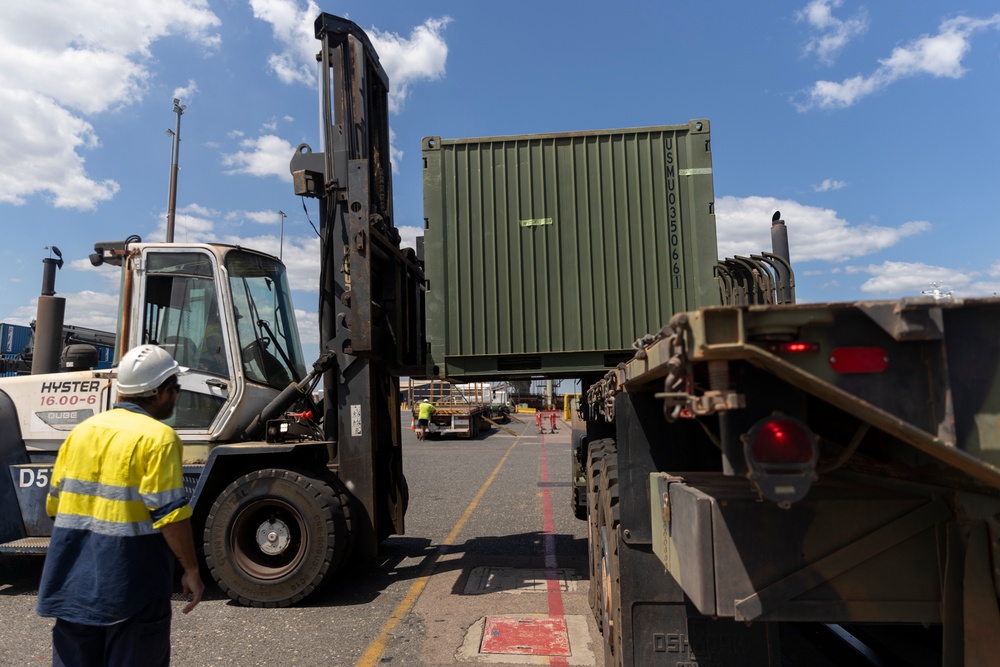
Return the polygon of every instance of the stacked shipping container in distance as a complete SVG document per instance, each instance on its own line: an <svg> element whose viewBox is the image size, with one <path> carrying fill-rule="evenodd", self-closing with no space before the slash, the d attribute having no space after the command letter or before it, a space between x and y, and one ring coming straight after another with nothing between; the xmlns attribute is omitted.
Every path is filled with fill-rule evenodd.
<svg viewBox="0 0 1000 667"><path fill-rule="evenodd" d="M31 327L5 323L0 323L0 377L12 376L17 374L16 370L19 366L21 353L28 347L31 337Z"/></svg>

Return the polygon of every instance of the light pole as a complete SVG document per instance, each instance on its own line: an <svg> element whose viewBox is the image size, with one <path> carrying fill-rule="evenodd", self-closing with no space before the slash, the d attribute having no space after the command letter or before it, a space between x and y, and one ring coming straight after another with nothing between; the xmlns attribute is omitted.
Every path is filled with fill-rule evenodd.
<svg viewBox="0 0 1000 667"><path fill-rule="evenodd" d="M284 220L287 216L284 212L279 210L278 214L280 217L280 226L279 249L279 260L283 259L282 258L283 248L283 224Z"/></svg>
<svg viewBox="0 0 1000 667"><path fill-rule="evenodd" d="M174 239L174 229L176 202L177 176L179 168L179 149L181 116L187 107L180 105L180 99L173 98L173 110L176 114L176 130L172 131L168 129L166 133L171 135L173 140L170 181L168 203L166 241L171 244Z"/></svg>

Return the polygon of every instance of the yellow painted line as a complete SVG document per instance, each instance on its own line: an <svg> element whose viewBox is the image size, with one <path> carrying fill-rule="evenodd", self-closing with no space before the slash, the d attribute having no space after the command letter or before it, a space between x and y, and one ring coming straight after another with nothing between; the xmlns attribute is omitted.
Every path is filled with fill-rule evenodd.
<svg viewBox="0 0 1000 667"><path fill-rule="evenodd" d="M372 642L354 667L374 667L378 664L382 654L386 648L390 633L400 623L413 607L432 575L438 559L444 549L454 543L464 526L467 522L520 439L518 436L508 449L458 521L434 554L428 557L428 561L420 575L411 585L404 597L390 615L376 639Z"/></svg>

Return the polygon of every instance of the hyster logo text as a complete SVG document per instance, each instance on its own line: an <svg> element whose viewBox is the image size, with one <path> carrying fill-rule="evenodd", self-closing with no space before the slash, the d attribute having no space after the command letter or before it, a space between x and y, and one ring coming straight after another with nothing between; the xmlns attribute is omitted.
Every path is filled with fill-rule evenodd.
<svg viewBox="0 0 1000 667"><path fill-rule="evenodd" d="M43 382L41 385L41 393L60 393L83 392L95 392L99 390L100 386L100 381L96 380L90 380L88 381L73 381L51 382Z"/></svg>

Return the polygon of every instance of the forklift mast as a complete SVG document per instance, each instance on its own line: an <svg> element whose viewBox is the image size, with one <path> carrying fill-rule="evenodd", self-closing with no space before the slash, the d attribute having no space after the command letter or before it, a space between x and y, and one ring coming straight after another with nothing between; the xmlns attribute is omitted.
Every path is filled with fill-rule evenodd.
<svg viewBox="0 0 1000 667"><path fill-rule="evenodd" d="M393 215L388 116L388 79L365 32L351 21L323 13L315 21L315 36L321 41L319 85L324 150L317 154L306 143L299 146L290 164L296 194L319 199L321 262L318 309L322 355L333 361L323 375L323 426L329 445L330 466L358 499L355 546L358 555L375 554L378 543L391 534L403 534L407 491L402 471L399 377L425 374L424 282L422 265L412 249L401 249Z"/></svg>

